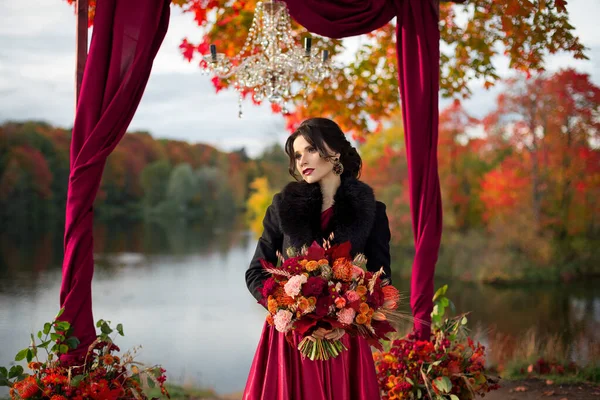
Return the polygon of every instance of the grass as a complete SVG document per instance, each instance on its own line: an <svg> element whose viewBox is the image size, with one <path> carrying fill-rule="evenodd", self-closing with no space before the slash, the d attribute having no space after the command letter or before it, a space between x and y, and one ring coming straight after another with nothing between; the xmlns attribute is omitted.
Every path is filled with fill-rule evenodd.
<svg viewBox="0 0 600 400"><path fill-rule="evenodd" d="M172 400L189 400L212 399L217 399L218 397L216 393L211 389L207 389L197 388L190 386L181 386L167 383L166 387L170 395ZM156 397L163 399L167 398L163 396L162 397L159 389L155 388L147 391L147 393L149 398Z"/></svg>
<svg viewBox="0 0 600 400"><path fill-rule="evenodd" d="M560 375L555 374L537 375L533 376L545 380L549 380L558 385L567 384L596 383L595 384L600 383L600 367L585 367L574 374ZM531 374L524 374L517 371L513 371L504 376L504 379L518 381L532 378Z"/></svg>
<svg viewBox="0 0 600 400"><path fill-rule="evenodd" d="M521 337L517 337L499 333L487 333L487 365L489 369L497 371L504 379L517 380L531 378L540 378L550 380L560 384L589 382L600 383L600 342L591 342L582 336L565 345L558 335L543 335L531 330ZM578 366L571 361L573 354L578 354L578 359L583 360ZM481 332L473 336L481 335Z"/></svg>

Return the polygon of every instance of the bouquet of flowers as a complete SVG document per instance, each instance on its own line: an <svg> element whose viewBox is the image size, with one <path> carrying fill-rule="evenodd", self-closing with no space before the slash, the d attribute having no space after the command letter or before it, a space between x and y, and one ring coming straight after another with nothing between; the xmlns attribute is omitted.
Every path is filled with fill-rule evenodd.
<svg viewBox="0 0 600 400"><path fill-rule="evenodd" d="M383 270L374 273L366 270L366 258L360 254L353 258L350 256L351 246L349 241L332 247L326 241L323 247L314 242L310 247L304 247L298 255L294 249L288 249L288 257L285 261L280 255L280 263L276 266L261 259L264 270L271 276L263 283L261 303L268 308L267 322L280 332L286 334L286 338L291 344L294 333L302 337L298 347L302 355L312 360L325 360L337 356L346 349L340 339L333 340L311 336L318 329L343 329L345 333L362 336L372 345L381 349L380 339L387 340L386 334L395 331L388 320L389 316L394 315L399 301L399 291L382 278Z"/></svg>
<svg viewBox="0 0 600 400"><path fill-rule="evenodd" d="M83 362L79 365L65 365L60 361L59 356L78 346L79 340L67 334L72 329L68 322L55 320L44 324L43 330L38 332L37 337L41 342L37 343L33 335L31 335L31 345L17 353L15 361L27 360L31 372L26 373L21 365L13 365L10 370L0 366L0 386L10 386L9 394L12 400L28 399L33 400L134 400L148 400L141 386L158 387L163 395L170 397L164 385L166 379L165 370L158 366L146 367L133 360L135 351L126 353L121 357L113 353L120 351L109 335L114 332L107 321L99 320L97 325L102 331L90 346ZM37 355L40 350L46 350L46 360L41 362ZM118 323L116 331L123 336L123 327ZM60 316L63 310L56 317Z"/></svg>
<svg viewBox="0 0 600 400"><path fill-rule="evenodd" d="M445 296L447 285L436 292L434 299L435 305L432 315L433 329L431 341L418 340L412 333L404 338L392 341L390 351L374 353L375 365L383 400L418 399L445 400L472 400L488 392L499 388L497 380L487 375L485 369L485 348L466 335L467 318L464 314L453 318L442 318L449 301Z"/></svg>

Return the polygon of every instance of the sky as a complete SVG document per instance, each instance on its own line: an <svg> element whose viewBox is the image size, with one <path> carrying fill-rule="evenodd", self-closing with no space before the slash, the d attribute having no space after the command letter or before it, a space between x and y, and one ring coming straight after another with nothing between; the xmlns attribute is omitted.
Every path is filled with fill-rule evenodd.
<svg viewBox="0 0 600 400"><path fill-rule="evenodd" d="M233 91L216 94L208 76L202 74L196 63L189 64L181 57L178 47L183 37L187 37L193 42L199 42L201 34L191 15L182 13L178 7L173 7L169 30L158 54L143 98L129 129L149 131L155 138L166 138L211 144L222 150L227 151L244 147L251 156L256 156L266 147L276 142L283 143L287 134L283 117L272 113L267 105L257 107L245 102L243 119L237 117L237 96ZM7 121L42 120L64 128L71 128L74 117L75 20L72 8L61 0L0 0L0 124ZM600 0L569 0L567 7L577 34L587 49L588 60L574 60L569 54L557 54L547 58L547 69L552 72L569 66L590 74L594 83L600 86L600 37L597 33L597 20L600 15ZM481 117L493 109L500 87L485 91L478 81L471 84L473 96L463 104L474 116ZM498 56L496 63L500 76L505 77L510 74L507 59ZM347 60L362 38L356 37L345 40L349 53L344 56ZM448 104L449 100L441 99L440 108Z"/></svg>

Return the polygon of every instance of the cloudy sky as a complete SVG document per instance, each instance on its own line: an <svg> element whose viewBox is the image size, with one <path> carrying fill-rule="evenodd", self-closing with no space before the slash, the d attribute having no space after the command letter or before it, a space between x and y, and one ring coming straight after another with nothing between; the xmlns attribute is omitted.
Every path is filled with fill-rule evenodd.
<svg viewBox="0 0 600 400"><path fill-rule="evenodd" d="M198 42L200 33L191 16L182 14L178 7L173 7L169 31L156 59L146 91L129 130L148 130L156 137L164 137L212 144L224 150L245 147L251 155L256 155L267 145L285 138L283 118L272 114L268 107L256 107L246 104L243 119L237 119L237 96L232 92L215 94L209 77L201 75L196 65L184 62L177 47L184 36ZM43 120L62 127L71 127L73 119L75 48L75 21L72 10L63 0L0 0L0 123L9 120ZM597 33L597 19L600 15L600 0L569 0L568 7L572 22L584 45L588 47L589 60L577 61L564 53L548 58L548 69L552 71L568 66L589 73L596 84L600 86L600 37ZM475 96L465 104L475 116L482 116L493 107L498 90L484 91L475 81L472 86ZM502 76L508 75L507 60L498 58L497 65ZM355 48L360 38L350 38L347 48Z"/></svg>

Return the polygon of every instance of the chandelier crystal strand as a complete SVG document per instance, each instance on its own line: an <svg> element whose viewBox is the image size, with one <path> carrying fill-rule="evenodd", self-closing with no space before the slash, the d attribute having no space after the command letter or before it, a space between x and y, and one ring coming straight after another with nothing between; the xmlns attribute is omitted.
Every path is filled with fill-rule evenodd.
<svg viewBox="0 0 600 400"><path fill-rule="evenodd" d="M305 101L307 96L316 84L331 76L331 65L328 51L324 49L320 56L318 49L312 46L312 38L306 38L304 48L296 43L292 34L291 19L285 3L279 0L257 3L253 20L244 44L240 52L230 60L225 54L217 53L215 44L210 46L210 54L203 56L204 72L212 74L220 79L230 79L238 94L239 117L242 118L242 101L246 93L250 94L255 102L261 102L265 99L279 106L284 114L288 112L287 104L299 95ZM294 93L294 87L299 89Z"/></svg>

